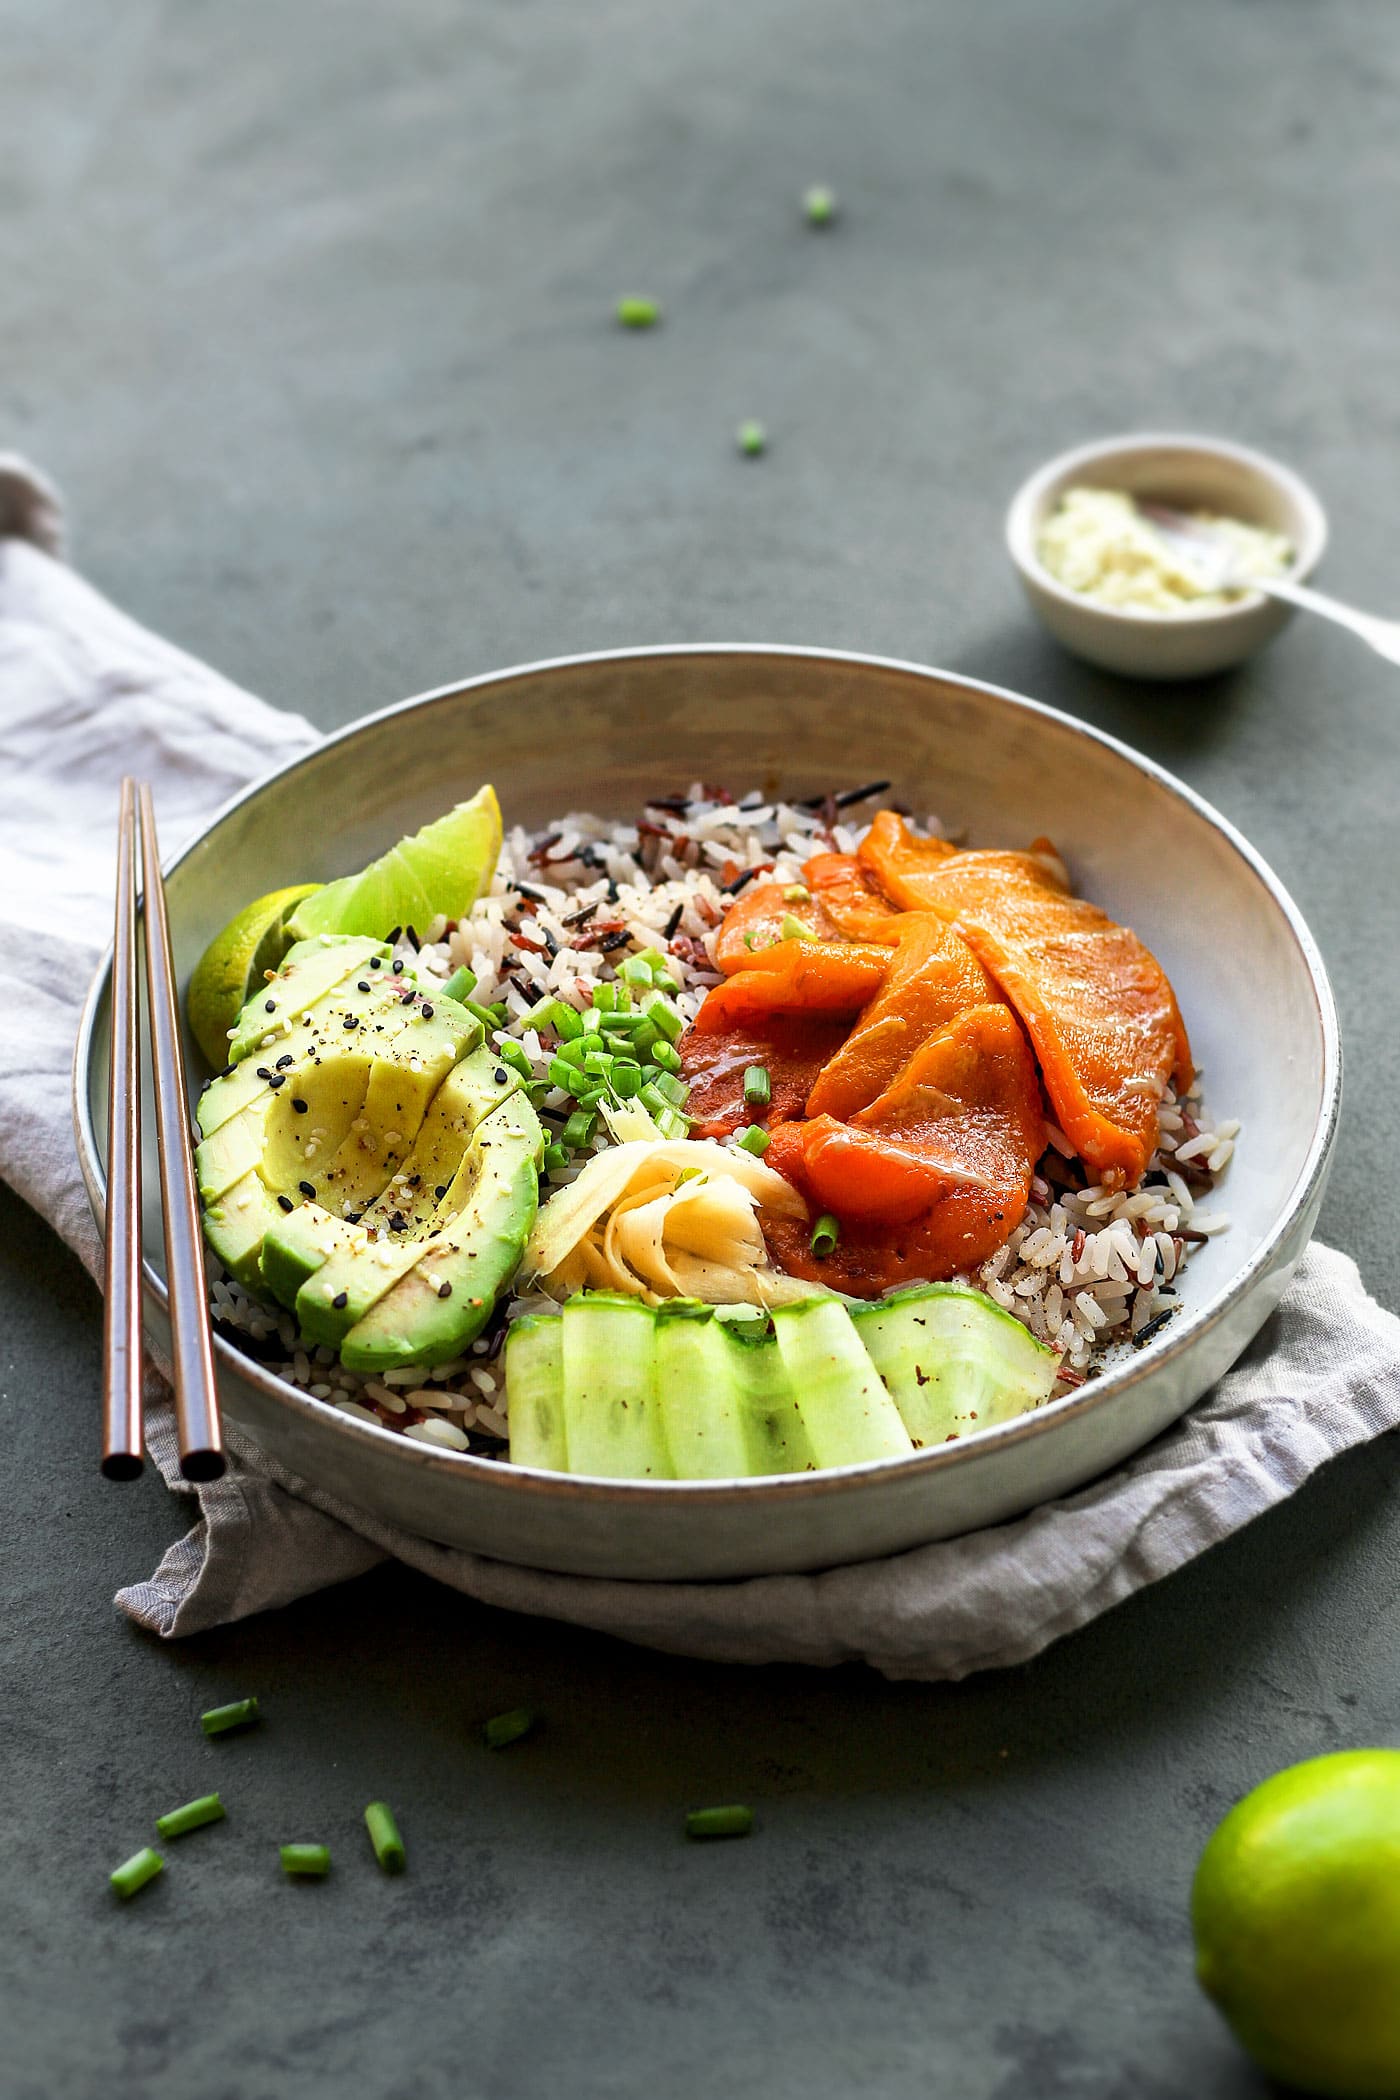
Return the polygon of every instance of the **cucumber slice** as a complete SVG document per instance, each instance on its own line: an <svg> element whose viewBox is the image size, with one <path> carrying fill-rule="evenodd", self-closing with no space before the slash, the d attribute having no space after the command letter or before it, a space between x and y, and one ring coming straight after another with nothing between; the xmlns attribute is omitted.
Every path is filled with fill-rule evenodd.
<svg viewBox="0 0 1400 2100"><path fill-rule="evenodd" d="M913 1446L898 1409L862 1341L843 1302L834 1297L803 1300L775 1310L771 1316L777 1347L794 1391L817 1467L825 1468L909 1455Z"/></svg>
<svg viewBox="0 0 1400 2100"><path fill-rule="evenodd" d="M563 1382L563 1319L555 1316L526 1316L511 1323L504 1352L509 1414L510 1460L514 1464L567 1473L568 1469Z"/></svg>
<svg viewBox="0 0 1400 2100"><path fill-rule="evenodd" d="M683 1299L664 1304L656 1310L655 1347L658 1404L669 1454L676 1478L688 1479L745 1477L751 1471L744 1429L744 1396L734 1350L727 1337L724 1323L715 1319L711 1306Z"/></svg>
<svg viewBox="0 0 1400 2100"><path fill-rule="evenodd" d="M892 1397L916 1446L931 1446L1005 1422L1045 1402L1053 1388L1059 1361L1056 1353L1037 1341L1019 1321L980 1292L956 1284L933 1284L914 1287L852 1310L853 1325Z"/></svg>
<svg viewBox="0 0 1400 2100"><path fill-rule="evenodd" d="M562 1317L562 1356L566 1448L571 1473L626 1479L673 1478L656 1391L653 1309L636 1299L605 1292L582 1293L566 1302Z"/></svg>
<svg viewBox="0 0 1400 2100"><path fill-rule="evenodd" d="M744 1436L748 1457L746 1472L751 1476L812 1470L817 1464L782 1356L764 1319L717 1321L723 1329L740 1392Z"/></svg>

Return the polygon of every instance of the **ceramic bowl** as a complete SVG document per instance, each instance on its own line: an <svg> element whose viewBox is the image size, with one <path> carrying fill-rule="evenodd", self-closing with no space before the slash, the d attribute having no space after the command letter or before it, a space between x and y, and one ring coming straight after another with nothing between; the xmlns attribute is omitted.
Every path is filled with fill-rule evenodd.
<svg viewBox="0 0 1400 2100"><path fill-rule="evenodd" d="M999 1429L894 1462L738 1483L620 1483L536 1473L410 1441L333 1409L217 1340L220 1389L227 1415L291 1473L333 1497L423 1536L524 1565L619 1578L722 1578L850 1563L999 1521L1082 1484L1159 1434L1223 1373L1270 1313L1306 1243L1320 1202L1339 1104L1340 1056L1335 1009L1322 963L1296 907L1248 843L1191 791L1121 745L1025 698L948 673L872 658L758 647L694 647L568 659L482 677L375 714L267 778L222 810L166 871L176 959L182 983L236 902L292 882L347 872L490 778L512 823L537 824L580 805L633 817L647 796L703 779L799 796L888 776L892 795L987 844L1021 845L1048 828L1085 894L1137 929L1162 959L1180 993L1213 1112L1245 1124L1218 1198L1235 1222L1191 1261L1181 1312L1151 1344L1073 1394ZM76 1057L76 1127L82 1166L99 1225L104 1210L110 968L102 965L85 1008ZM152 1115L147 1114L144 1231L148 1324L158 1351L167 1332Z"/></svg>
<svg viewBox="0 0 1400 2100"><path fill-rule="evenodd" d="M1193 436L1139 434L1096 441L1060 455L1030 477L1013 499L1006 520L1006 544L1029 599L1051 632L1074 654L1106 669L1150 681L1190 679L1216 673L1239 663L1270 641L1291 618L1291 606L1253 590L1227 605L1161 616L1101 605L1061 584L1040 561L1037 551L1041 530L1068 488L1078 485L1114 489L1188 510L1203 509L1282 532L1296 551L1287 576L1304 581L1320 563L1329 534L1324 510L1310 488L1288 468L1262 454L1219 440Z"/></svg>

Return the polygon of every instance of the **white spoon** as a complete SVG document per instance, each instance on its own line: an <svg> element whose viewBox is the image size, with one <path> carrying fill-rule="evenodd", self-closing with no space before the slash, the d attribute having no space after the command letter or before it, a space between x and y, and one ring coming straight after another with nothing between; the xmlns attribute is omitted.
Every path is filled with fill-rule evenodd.
<svg viewBox="0 0 1400 2100"><path fill-rule="evenodd" d="M1136 507L1196 577L1204 591L1255 590L1316 613L1352 631L1388 662L1400 665L1400 623L1369 615L1313 588L1287 579L1255 575L1241 570L1235 551L1210 522L1163 504L1140 500Z"/></svg>

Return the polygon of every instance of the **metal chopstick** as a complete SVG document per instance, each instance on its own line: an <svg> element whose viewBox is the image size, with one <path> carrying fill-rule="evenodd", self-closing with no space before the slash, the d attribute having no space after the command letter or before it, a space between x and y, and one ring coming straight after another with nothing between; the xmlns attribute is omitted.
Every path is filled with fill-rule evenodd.
<svg viewBox="0 0 1400 2100"><path fill-rule="evenodd" d="M139 992L136 970L136 805L134 781L125 777L121 787L111 997L111 1041L108 1104L109 1149L105 1262L104 1369L101 1471L114 1481L136 1478L143 1469L141 1376L141 1210Z"/></svg>
<svg viewBox="0 0 1400 2100"><path fill-rule="evenodd" d="M172 1344L172 1363L181 1469L186 1478L198 1481L217 1479L225 1467L213 1357L199 1209L192 1153L177 988L150 787L142 784L138 790L141 832L146 968Z"/></svg>

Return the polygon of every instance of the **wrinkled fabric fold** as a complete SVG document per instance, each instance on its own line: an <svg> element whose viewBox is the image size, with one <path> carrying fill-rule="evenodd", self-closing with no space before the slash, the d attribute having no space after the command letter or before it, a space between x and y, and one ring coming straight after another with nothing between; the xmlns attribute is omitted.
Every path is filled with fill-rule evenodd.
<svg viewBox="0 0 1400 2100"><path fill-rule="evenodd" d="M150 1577L118 1592L118 1608L157 1636L175 1638L275 1608L395 1557L480 1602L565 1621L675 1653L739 1663L865 1661L892 1678L945 1679L1023 1661L1142 1587L1170 1573L1295 1491L1330 1457L1400 1425L1400 1323L1369 1296L1348 1257L1315 1244L1278 1311L1240 1363L1182 1422L1113 1474L1010 1523L882 1560L820 1573L725 1583L627 1583L522 1570L400 1533L290 1474L229 1425L230 1472L196 1492L178 1478L169 1391L154 1370L148 1376L147 1445L167 1484L196 1503L196 1521ZM124 770L153 782L166 851L173 850L231 794L316 741L307 722L269 707L126 618L59 561L63 526L56 492L23 462L0 456L0 874L0 1172L97 1274L101 1252L77 1168L71 1124L70 1071L78 1018L94 966L110 937L117 785ZM96 1447L97 1393L77 1400L90 1406ZM43 972L26 959L42 939Z"/></svg>

